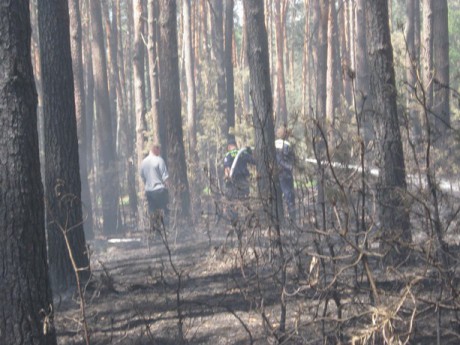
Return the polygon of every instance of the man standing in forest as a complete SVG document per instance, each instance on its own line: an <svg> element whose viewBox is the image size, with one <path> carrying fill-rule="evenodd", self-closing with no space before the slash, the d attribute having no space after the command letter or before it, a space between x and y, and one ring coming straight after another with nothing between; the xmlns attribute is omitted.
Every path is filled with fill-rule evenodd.
<svg viewBox="0 0 460 345"><path fill-rule="evenodd" d="M230 199L244 199L248 198L250 190L249 185L249 178L250 174L248 168L248 164L256 165L250 147L245 147L239 150L234 139L229 139L227 146L227 152L224 159L224 175L227 197Z"/></svg>
<svg viewBox="0 0 460 345"><path fill-rule="evenodd" d="M290 133L285 127L280 127L277 131L277 140L275 141L276 155L276 161L277 163L279 180L284 199L287 204L290 221L295 222L295 195L294 186L293 169L295 160L293 147L291 145L287 140Z"/></svg>
<svg viewBox="0 0 460 345"><path fill-rule="evenodd" d="M168 212L168 206L169 197L167 188L168 172L165 162L160 155L161 151L161 147L159 143L154 143L152 146L148 156L141 162L140 174L145 186L145 191L148 203L150 216L154 215L155 211L159 210L163 210L165 219L167 220Z"/></svg>

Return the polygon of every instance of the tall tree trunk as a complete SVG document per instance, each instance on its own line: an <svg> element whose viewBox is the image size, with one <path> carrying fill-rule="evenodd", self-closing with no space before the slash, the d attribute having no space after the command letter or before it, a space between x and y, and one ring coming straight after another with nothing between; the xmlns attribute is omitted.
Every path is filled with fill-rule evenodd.
<svg viewBox="0 0 460 345"><path fill-rule="evenodd" d="M354 95L354 102L359 121L359 125L362 129L364 135L365 145L373 139L373 121L372 117L373 113L372 106L372 102L369 91L370 85L370 75L367 48L365 12L366 0L356 0L356 9L354 12L354 16L355 20L354 25L356 36L356 41L354 55L355 59L354 70L356 73Z"/></svg>
<svg viewBox="0 0 460 345"><path fill-rule="evenodd" d="M422 4L423 12L422 46L421 49L421 58L423 66L422 69L422 81L425 98L424 103L428 111L432 111L433 99L433 60L433 0L423 0Z"/></svg>
<svg viewBox="0 0 460 345"><path fill-rule="evenodd" d="M285 84L284 61L284 37L286 12L287 6L287 1L274 1L275 11L275 19L276 41L276 87L277 99L275 112L276 116L276 126L279 127L287 125L287 112L286 97Z"/></svg>
<svg viewBox="0 0 460 345"><path fill-rule="evenodd" d="M264 9L263 2L259 0L244 0L243 3L246 23L247 41L247 51L250 76L251 93L253 105L253 124L255 132L255 149L256 167L258 176L257 183L260 198L265 212L269 220L269 226L274 228L276 235L274 245L278 249L279 275L275 278L279 285L281 309L279 319L279 325L280 343L282 343L285 336L286 326L286 305L284 297L285 293L286 275L284 251L280 231L280 222L283 218L283 213L281 193L278 177L275 166L276 162L274 141L275 141L273 117L273 104L269 70L270 70L267 34L264 24Z"/></svg>
<svg viewBox="0 0 460 345"><path fill-rule="evenodd" d="M196 94L194 72L194 54L192 34L191 4L190 0L183 0L183 37L185 49L185 68L187 92L187 124L188 142L189 162L191 170L197 172L190 175L193 188L192 189L192 196L195 196L191 205L194 211L200 209L200 191L203 185L200 183L199 168L199 160L197 148L196 109ZM193 212L194 215L199 213ZM230 2L234 0L226 0Z"/></svg>
<svg viewBox="0 0 460 345"><path fill-rule="evenodd" d="M316 0L317 2L316 6L319 16L317 45L316 60L316 67L317 71L316 82L316 118L322 122L326 115L326 110L327 90L326 86L327 68L327 50L328 52L327 38L328 20L329 4L329 0Z"/></svg>
<svg viewBox="0 0 460 345"><path fill-rule="evenodd" d="M414 42L416 57L416 61L420 62L421 56L421 25L421 16L420 1L415 1L414 8Z"/></svg>
<svg viewBox="0 0 460 345"><path fill-rule="evenodd" d="M83 213L84 227L86 239L90 239L94 238L93 225L92 207L88 176L87 155L86 114L85 91L84 86L82 36L82 30L79 0L69 0L69 17L71 45L72 61L74 84L75 106L79 151L80 174L81 182L81 196L83 207Z"/></svg>
<svg viewBox="0 0 460 345"><path fill-rule="evenodd" d="M329 1L327 0L315 0L315 10L318 23L317 37L315 58L316 66L316 101L315 116L319 130L327 134L326 120L327 84L326 86L327 74L327 50L328 52L327 37ZM324 186L325 178L325 168L319 163L318 176L318 201L323 209L323 215L324 217L325 204ZM324 161L326 154L326 143L321 133L317 133L315 148L317 152L316 154L320 161ZM323 216L323 227L325 225Z"/></svg>
<svg viewBox="0 0 460 345"><path fill-rule="evenodd" d="M416 17L419 13L415 12L415 5L418 0L408 0L406 3L406 19L405 36L407 48L406 62L407 66L406 74L407 88L407 105L409 113L410 128L412 128L414 138L421 138L421 129L419 113L417 110L418 105L415 97L415 93L417 89L418 81L417 79L419 66L418 55L415 44Z"/></svg>
<svg viewBox="0 0 460 345"><path fill-rule="evenodd" d="M326 114L326 125L328 132L327 137L331 146L334 145L334 137L333 132L335 128L335 109L338 102L338 97L340 90L338 86L337 69L336 61L338 56L335 37L337 33L337 17L336 13L335 2L331 1L329 4L328 15L329 20L328 21L327 44L327 63L326 86L327 91Z"/></svg>
<svg viewBox="0 0 460 345"><path fill-rule="evenodd" d="M17 0L4 3L0 6L0 91L0 161L2 165L0 172L0 199L2 203L0 210L0 277L0 344L21 345L32 342L39 345L56 345L56 334L52 326L45 335L43 328L41 310L51 314L53 303L48 277L47 259L44 220L43 192L40 174L37 127L37 99L31 62L30 39L31 35L29 2L24 0Z"/></svg>
<svg viewBox="0 0 460 345"><path fill-rule="evenodd" d="M86 145L87 149L86 156L91 203L93 207L91 210L93 220L92 224L93 230L98 229L98 225L96 211L94 208L96 197L95 168L93 157L93 139L94 117L94 83L91 46L89 0L84 0L81 12L85 14L83 24L84 39L83 43L84 65L85 93L85 107L86 129L85 133L86 137Z"/></svg>
<svg viewBox="0 0 460 345"><path fill-rule="evenodd" d="M125 78L126 106L125 104L126 113L121 120L126 141L126 148L124 148L128 158L129 156L127 168L127 179L130 208L134 215L138 213L138 197L137 193L138 189L136 183L136 179L139 167L137 166L136 153L136 118L131 114L135 114L134 93L133 68L132 63L134 59L133 54L134 47L133 46L134 37L133 32L134 23L133 12L131 9L132 2L127 1L125 4L127 19L125 46L125 59L124 57L125 65Z"/></svg>
<svg viewBox="0 0 460 345"><path fill-rule="evenodd" d="M348 33L347 41L350 60L350 66L351 70L355 73L356 69L355 61L355 51L356 35L354 23L355 23L355 4L356 0L344 0L348 2L347 7L347 35Z"/></svg>
<svg viewBox="0 0 460 345"><path fill-rule="evenodd" d="M142 38L142 20L143 15L142 8L142 0L136 0L132 2L132 7L134 23L134 50L133 65L134 71L133 75L134 83L134 97L136 124L136 142L137 166L139 169L146 154L145 140L147 136L145 113L144 77L144 44ZM143 203L140 203L138 212L141 229L144 224L144 210ZM139 193L142 193L144 186L139 174L138 175L137 184ZM144 198L140 195L139 195L140 201Z"/></svg>
<svg viewBox="0 0 460 345"><path fill-rule="evenodd" d="M246 0L243 2L246 22L247 46L247 51L250 76L250 90L253 106L253 122L255 133L255 148L256 166L258 177L257 181L259 193L266 212L277 223L282 217L282 209L280 189L275 170L275 160L273 110L273 104L271 88L269 68L267 31L264 26L264 8L259 0Z"/></svg>
<svg viewBox="0 0 460 345"><path fill-rule="evenodd" d="M116 70L117 58L116 53L117 37L113 27L114 23L116 26L116 15L109 13L109 6L112 0L101 1L101 6L104 26L105 26L106 51L107 63L108 89L109 97L112 128L112 134L114 139L116 138L117 128L117 116L116 93Z"/></svg>
<svg viewBox="0 0 460 345"><path fill-rule="evenodd" d="M302 73L302 105L303 103L302 114L305 119L309 111L311 99L309 96L310 94L310 54L311 50L310 15L310 0L305 0L304 4L305 14L304 38L303 45L303 50Z"/></svg>
<svg viewBox="0 0 460 345"><path fill-rule="evenodd" d="M215 83L217 87L217 114L222 118L221 123L221 129L223 137L226 137L229 133L229 126L226 120L226 90L225 71L224 48L223 16L223 0L210 0L208 2L210 6L211 28L212 41L211 45L214 63L216 68Z"/></svg>
<svg viewBox="0 0 460 345"><path fill-rule="evenodd" d="M184 29L185 59L185 68L187 88L187 123L189 147L189 155L194 161L196 158L197 143L196 128L196 93L194 81L194 62L192 37L191 16L191 9L190 0L183 0L183 7Z"/></svg>
<svg viewBox="0 0 460 345"><path fill-rule="evenodd" d="M354 56L355 56L355 69L356 73L355 88L355 92L356 106L359 111L365 111L365 106L370 102L369 98L369 67L367 49L365 14L365 8L366 0L356 0L355 20L356 44Z"/></svg>
<svg viewBox="0 0 460 345"><path fill-rule="evenodd" d="M234 0L226 0L225 3L225 56L226 88L227 102L226 117L227 123L229 128L235 128L235 106L234 85L233 62L232 58L233 56L233 20ZM228 137L234 139L234 134L228 133Z"/></svg>
<svg viewBox="0 0 460 345"><path fill-rule="evenodd" d="M450 125L450 93L449 86L450 82L449 73L449 43L448 20L448 11L447 0L436 0L433 4L433 37L437 37L433 41L433 45L434 87L434 110L437 121L436 120L437 126L436 127L442 137L442 135Z"/></svg>
<svg viewBox="0 0 460 345"><path fill-rule="evenodd" d="M150 111L150 115L152 122L153 141L160 141L159 114L159 93L158 76L157 45L157 19L158 19L156 3L154 0L148 0L148 51L149 67L151 107Z"/></svg>
<svg viewBox="0 0 460 345"><path fill-rule="evenodd" d="M371 73L371 89L374 106L378 136L381 143L381 153L380 162L381 170L377 198L379 202L380 214L380 222L383 231L382 240L382 246L390 262L396 262L406 257L408 253L407 243L411 243L411 235L409 215L406 199L406 182L404 156L398 120L396 87L393 54L390 33L387 0L374 0L367 3L367 25L369 60L369 65Z"/></svg>
<svg viewBox="0 0 460 345"><path fill-rule="evenodd" d="M251 114L250 86L249 83L249 76L243 76L243 86L241 92L242 92L243 106L243 114L236 114L236 118L238 119L238 122L241 122L241 115ZM241 47L242 45L241 60L242 60L241 64L242 68L248 68L247 49L247 36L246 23L247 22L243 21L242 28L242 42Z"/></svg>
<svg viewBox="0 0 460 345"><path fill-rule="evenodd" d="M352 85L355 72L352 69L352 63L350 59L349 42L348 28L349 24L347 13L348 13L348 6L347 1L343 1L340 7L339 12L339 32L340 52L341 58L342 80L342 84L343 96L346 101L346 105L350 106L353 104L352 89Z"/></svg>
<svg viewBox="0 0 460 345"><path fill-rule="evenodd" d="M121 27L116 30L117 34L117 55L118 69L116 94L117 96L117 119L116 150L116 154L121 159L128 157L126 150L127 145L126 130L127 126L123 125L127 116L127 109L126 105L127 101L125 79L126 81L124 68L123 39L124 37L122 33L123 31ZM117 26L121 26L121 0L115 0L115 7L114 14L117 18L116 20Z"/></svg>
<svg viewBox="0 0 460 345"><path fill-rule="evenodd" d="M89 278L89 262L83 227L81 196L81 184L78 151L78 141L76 120L69 27L69 10L67 1L51 0L38 0L38 16L43 88L43 101L45 137L45 191L50 277L54 291L60 291L75 285L76 282L72 259L80 270L79 276Z"/></svg>
<svg viewBox="0 0 460 345"><path fill-rule="evenodd" d="M38 136L40 151L40 161L44 163L44 142L43 133L44 135L43 124L44 121L43 116L43 99L42 92L41 69L41 63L38 30L32 30L31 41L31 46L32 64L34 72L35 82L38 98L37 115L38 121ZM31 24L32 28L38 27L37 8L37 4L35 0L30 3L30 12ZM44 175L44 164L41 164L41 171L43 177Z"/></svg>
<svg viewBox="0 0 460 345"><path fill-rule="evenodd" d="M166 121L166 130L167 134L166 143L167 160L169 168L171 183L170 183L174 205L178 211L178 215L182 217L187 217L190 212L190 197L185 158L185 151L183 141L182 121L181 116L180 91L177 35L176 0L160 0L160 16L159 20L160 28L160 47L159 51L160 77L161 115L165 117Z"/></svg>
<svg viewBox="0 0 460 345"><path fill-rule="evenodd" d="M114 141L112 129L112 118L110 112L110 102L108 90L106 53L104 46L101 7L99 0L90 0L92 43L92 57L94 76L97 114L98 152L99 172L98 177L101 190L102 213L103 219L103 234L108 235L115 234L120 232L121 228L118 222L119 189L118 166L116 157Z"/></svg>

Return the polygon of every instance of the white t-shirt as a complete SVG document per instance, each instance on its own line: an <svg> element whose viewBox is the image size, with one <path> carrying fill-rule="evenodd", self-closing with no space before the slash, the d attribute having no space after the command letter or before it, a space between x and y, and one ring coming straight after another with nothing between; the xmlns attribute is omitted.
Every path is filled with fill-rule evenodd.
<svg viewBox="0 0 460 345"><path fill-rule="evenodd" d="M157 156L150 152L149 154L142 162L140 170L140 175L145 185L145 191L152 191L161 189L165 187L165 182L169 177L166 165L162 157Z"/></svg>

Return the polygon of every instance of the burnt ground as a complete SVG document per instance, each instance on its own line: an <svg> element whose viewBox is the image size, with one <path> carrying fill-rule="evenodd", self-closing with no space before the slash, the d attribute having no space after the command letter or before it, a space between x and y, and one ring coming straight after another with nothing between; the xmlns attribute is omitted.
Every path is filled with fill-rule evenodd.
<svg viewBox="0 0 460 345"><path fill-rule="evenodd" d="M242 266L242 260L247 260L239 255L236 236L232 233L230 225L222 224L210 231L200 228L190 228L184 225L179 230L169 233L167 245L159 233L149 240L144 233L134 233L124 239L132 242L112 243L102 238L91 244L93 251L91 259L93 276L86 289L87 319L90 331L91 344L247 344L253 342L260 344L268 343L260 314L256 310L252 300L246 296L244 290L254 288ZM59 296L55 302L55 321L60 344L85 344L76 295ZM266 300L267 306L275 302ZM270 289L270 283L262 289ZM245 291L250 296L251 292Z"/></svg>
<svg viewBox="0 0 460 345"><path fill-rule="evenodd" d="M367 233L368 246L364 256L353 246L356 238L333 229L318 232L308 221L300 226L282 227L282 253L276 239L276 231L261 224L254 211L245 210L235 228L225 219L216 224L215 218L203 216L199 225L181 224L171 228L164 237L159 231L152 236L142 232L133 232L117 243L101 238L91 243L92 277L85 291L86 315L91 345L134 344L346 344L355 342L360 344L435 344L438 334L443 344L459 344L459 312L460 304L455 292L458 281L458 262L454 254L451 259L452 269L448 275L442 273L431 249L435 243L428 232L415 235L412 259L396 267L383 265L380 260L374 232ZM85 344L77 294L68 293L55 298L55 322L59 344ZM450 227L452 242L459 241L457 225ZM286 331L280 332L279 327L283 322L282 304L285 308ZM452 253L458 253L457 247L452 246Z"/></svg>

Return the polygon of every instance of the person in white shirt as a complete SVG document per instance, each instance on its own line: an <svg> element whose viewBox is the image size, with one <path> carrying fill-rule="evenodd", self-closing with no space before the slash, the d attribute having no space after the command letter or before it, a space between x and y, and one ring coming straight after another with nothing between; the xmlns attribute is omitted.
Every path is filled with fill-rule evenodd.
<svg viewBox="0 0 460 345"><path fill-rule="evenodd" d="M143 160L140 169L140 174L145 186L145 191L148 203L150 215L153 215L156 210L163 210L166 218L168 215L168 208L169 196L167 188L168 180L168 171L164 159L160 156L161 152L161 147L159 143L154 143L152 146L148 156Z"/></svg>

